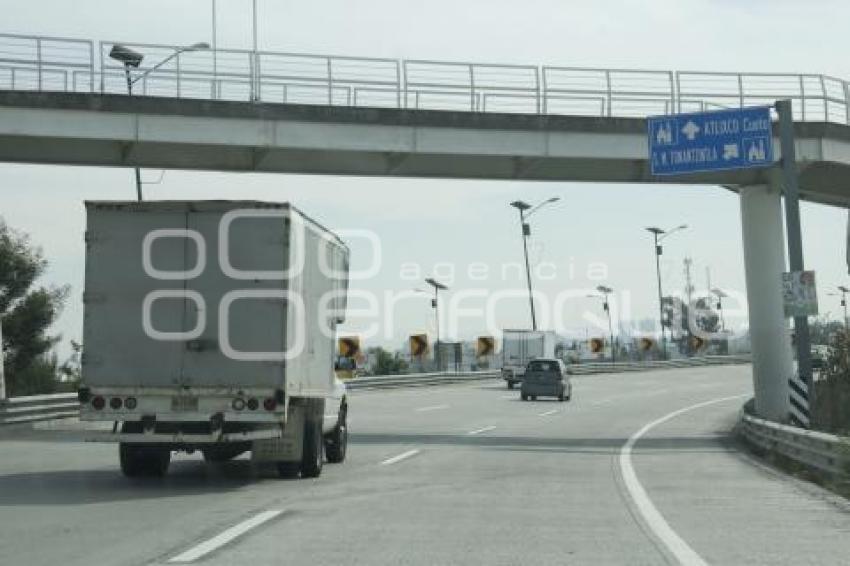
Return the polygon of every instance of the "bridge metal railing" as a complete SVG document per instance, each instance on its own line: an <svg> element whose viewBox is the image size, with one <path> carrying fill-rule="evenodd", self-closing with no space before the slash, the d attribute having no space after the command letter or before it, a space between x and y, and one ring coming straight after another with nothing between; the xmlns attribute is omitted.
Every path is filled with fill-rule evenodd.
<svg viewBox="0 0 850 566"><path fill-rule="evenodd" d="M797 120L850 124L850 85L846 80L822 74L740 73L593 68L390 59L229 49L183 51L155 70L155 65L177 52L181 46L19 35L0 33L0 89L127 94L124 68L107 54L117 42L145 55L141 66L132 73L140 78L133 94L184 98L341 106L620 117L636 117L771 103L780 98L792 98Z"/></svg>

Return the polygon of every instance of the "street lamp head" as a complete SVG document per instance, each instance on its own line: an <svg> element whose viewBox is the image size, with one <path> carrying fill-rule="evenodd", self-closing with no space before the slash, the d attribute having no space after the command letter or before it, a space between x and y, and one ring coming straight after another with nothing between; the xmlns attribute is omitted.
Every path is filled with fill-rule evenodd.
<svg viewBox="0 0 850 566"><path fill-rule="evenodd" d="M724 298L728 296L725 292L718 288L714 288L710 290L715 295L720 298Z"/></svg>
<svg viewBox="0 0 850 566"><path fill-rule="evenodd" d="M650 232L658 235L662 234L666 232L664 230L657 227L646 227L645 229Z"/></svg>
<svg viewBox="0 0 850 566"><path fill-rule="evenodd" d="M125 46L118 44L114 44L109 53L109 57L129 67L138 68L140 65L144 57L143 55Z"/></svg>
<svg viewBox="0 0 850 566"><path fill-rule="evenodd" d="M510 203L510 205L520 210L520 211L524 211L530 209L531 205L523 201L519 200Z"/></svg>
<svg viewBox="0 0 850 566"><path fill-rule="evenodd" d="M186 51L205 50L210 49L210 44L206 42L198 42L183 49Z"/></svg>
<svg viewBox="0 0 850 566"><path fill-rule="evenodd" d="M613 288L602 285L600 285L596 287L597 291L598 291L604 294L609 294L613 292Z"/></svg>
<svg viewBox="0 0 850 566"><path fill-rule="evenodd" d="M560 197L559 197L555 196L557 197L552 197L547 200L546 202L548 203L552 203L556 202L560 200Z"/></svg>
<svg viewBox="0 0 850 566"><path fill-rule="evenodd" d="M846 286L838 286L838 288L842 293L846 293L850 292L850 288L849 290Z"/></svg>
<svg viewBox="0 0 850 566"><path fill-rule="evenodd" d="M441 290L447 290L448 288L447 286L437 281L433 278L427 278L426 277L425 282L430 285L436 289Z"/></svg>

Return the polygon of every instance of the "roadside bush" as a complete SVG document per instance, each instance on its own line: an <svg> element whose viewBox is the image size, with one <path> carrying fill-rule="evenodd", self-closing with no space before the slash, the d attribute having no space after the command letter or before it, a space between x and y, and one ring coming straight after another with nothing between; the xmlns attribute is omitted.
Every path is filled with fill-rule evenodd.
<svg viewBox="0 0 850 566"><path fill-rule="evenodd" d="M815 399L812 405L812 424L814 429L844 435L850 434L850 341L845 333L841 331L834 334L830 344L829 352L819 379L815 383Z"/></svg>

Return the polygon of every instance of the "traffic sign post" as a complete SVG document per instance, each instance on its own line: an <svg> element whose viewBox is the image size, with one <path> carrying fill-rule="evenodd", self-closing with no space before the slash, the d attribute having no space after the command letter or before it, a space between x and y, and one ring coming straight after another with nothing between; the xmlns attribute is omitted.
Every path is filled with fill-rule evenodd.
<svg viewBox="0 0 850 566"><path fill-rule="evenodd" d="M786 225L786 233L789 256L790 272L803 272L804 268L799 207L799 188L793 125L792 105L790 100L781 100L776 102L775 106L779 119L780 138L782 157L781 161L784 185L784 194ZM811 363L811 351L808 318L802 312L800 316L794 316L794 326L796 342L799 383L794 383L793 378L789 381L792 418L801 426L808 428L810 423L810 408L814 393Z"/></svg>
<svg viewBox="0 0 850 566"><path fill-rule="evenodd" d="M649 117L647 123L651 175L659 176L770 166L773 164L773 152L770 107L765 106L697 113Z"/></svg>

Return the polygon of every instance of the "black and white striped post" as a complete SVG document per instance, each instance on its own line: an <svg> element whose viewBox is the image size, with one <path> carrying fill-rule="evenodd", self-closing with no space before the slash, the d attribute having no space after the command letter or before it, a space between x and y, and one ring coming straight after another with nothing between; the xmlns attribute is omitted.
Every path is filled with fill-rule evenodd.
<svg viewBox="0 0 850 566"><path fill-rule="evenodd" d="M796 376L788 380L790 394L789 403L789 420L792 425L808 429L810 425L811 420L809 400L809 385Z"/></svg>

